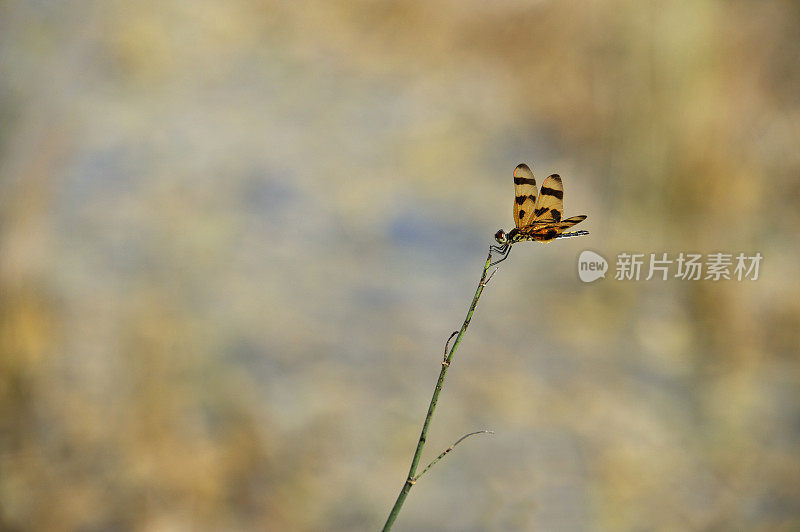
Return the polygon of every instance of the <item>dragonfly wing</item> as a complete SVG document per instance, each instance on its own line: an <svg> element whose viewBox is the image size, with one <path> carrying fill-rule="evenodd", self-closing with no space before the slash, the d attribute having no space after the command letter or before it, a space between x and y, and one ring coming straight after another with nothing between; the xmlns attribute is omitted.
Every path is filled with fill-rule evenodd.
<svg viewBox="0 0 800 532"><path fill-rule="evenodd" d="M586 219L586 215L580 215L556 222L535 222L523 232L526 236L530 236L532 240L543 242L548 242L554 240L563 232L567 229Z"/></svg>
<svg viewBox="0 0 800 532"><path fill-rule="evenodd" d="M537 199L537 191L535 179L533 173L529 167L524 163L517 166L514 171L515 199L513 211L514 221L517 228L522 228L528 226L534 218L534 211Z"/></svg>
<svg viewBox="0 0 800 532"><path fill-rule="evenodd" d="M562 181L559 175L554 174L545 179L542 185L533 213L535 222L560 222L563 214L563 186Z"/></svg>
<svg viewBox="0 0 800 532"><path fill-rule="evenodd" d="M579 223L588 217L585 215L579 215L562 220L554 224L559 230L559 233L564 231L569 228Z"/></svg>

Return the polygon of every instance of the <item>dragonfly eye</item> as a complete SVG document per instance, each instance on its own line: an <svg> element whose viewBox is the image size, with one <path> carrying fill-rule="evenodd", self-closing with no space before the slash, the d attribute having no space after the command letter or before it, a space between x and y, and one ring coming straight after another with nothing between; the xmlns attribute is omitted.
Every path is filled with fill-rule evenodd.
<svg viewBox="0 0 800 532"><path fill-rule="evenodd" d="M503 244L506 242L507 238L505 233L501 228L495 235L495 239L499 244Z"/></svg>

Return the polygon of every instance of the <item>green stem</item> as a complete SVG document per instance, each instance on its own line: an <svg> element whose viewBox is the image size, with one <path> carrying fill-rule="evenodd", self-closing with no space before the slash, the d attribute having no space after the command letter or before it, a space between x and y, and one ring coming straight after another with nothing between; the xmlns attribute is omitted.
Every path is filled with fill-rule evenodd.
<svg viewBox="0 0 800 532"><path fill-rule="evenodd" d="M480 280L468 312L449 353L445 356L436 386L432 396L407 478L383 528L383 532L390 530L400 511L411 488L417 479L416 473L427 436L429 426L441 392L446 374L455 353L469 325L481 294L488 281L487 272L491 265L491 249L486 260Z"/></svg>

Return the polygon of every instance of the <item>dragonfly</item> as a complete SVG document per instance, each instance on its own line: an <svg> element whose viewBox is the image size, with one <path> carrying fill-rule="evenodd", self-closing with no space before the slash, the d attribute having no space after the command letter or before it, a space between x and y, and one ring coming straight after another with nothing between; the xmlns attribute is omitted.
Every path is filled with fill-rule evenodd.
<svg viewBox="0 0 800 532"><path fill-rule="evenodd" d="M496 245L490 246L491 251L499 254L502 258L492 263L494 265L508 258L512 245L521 241L551 242L555 239L588 235L590 233L584 230L569 232L564 231L586 219L586 214L563 219L563 185L561 177L557 174L551 175L545 179L537 194L536 182L533 173L525 163L518 165L514 171L515 199L513 209L514 222L516 227L507 233L501 229L495 235Z"/></svg>

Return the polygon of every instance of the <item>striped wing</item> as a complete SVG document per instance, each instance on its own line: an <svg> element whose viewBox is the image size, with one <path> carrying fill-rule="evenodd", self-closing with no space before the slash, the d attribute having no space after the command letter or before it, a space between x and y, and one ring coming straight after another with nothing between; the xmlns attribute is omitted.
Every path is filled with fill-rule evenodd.
<svg viewBox="0 0 800 532"><path fill-rule="evenodd" d="M580 215L565 219L553 224L557 229L559 234L586 219L588 217L585 215Z"/></svg>
<svg viewBox="0 0 800 532"><path fill-rule="evenodd" d="M522 233L530 237L534 240L542 242L548 242L554 240L559 235L569 228L586 219L586 215L580 215L563 220L559 222L545 221L537 221L523 231L522 229Z"/></svg>
<svg viewBox="0 0 800 532"><path fill-rule="evenodd" d="M514 171L515 199L513 211L514 221L517 228L522 228L528 226L533 219L535 206L537 199L537 191L535 179L531 169L524 163L518 165Z"/></svg>
<svg viewBox="0 0 800 532"><path fill-rule="evenodd" d="M582 214L559 222L535 222L530 226L520 231L524 235L538 242L551 242L556 239L559 235L574 225L583 221L586 219L586 215Z"/></svg>
<svg viewBox="0 0 800 532"><path fill-rule="evenodd" d="M559 175L554 174L545 179L540 190L533 212L535 222L560 222L563 214L563 186L562 181Z"/></svg>

